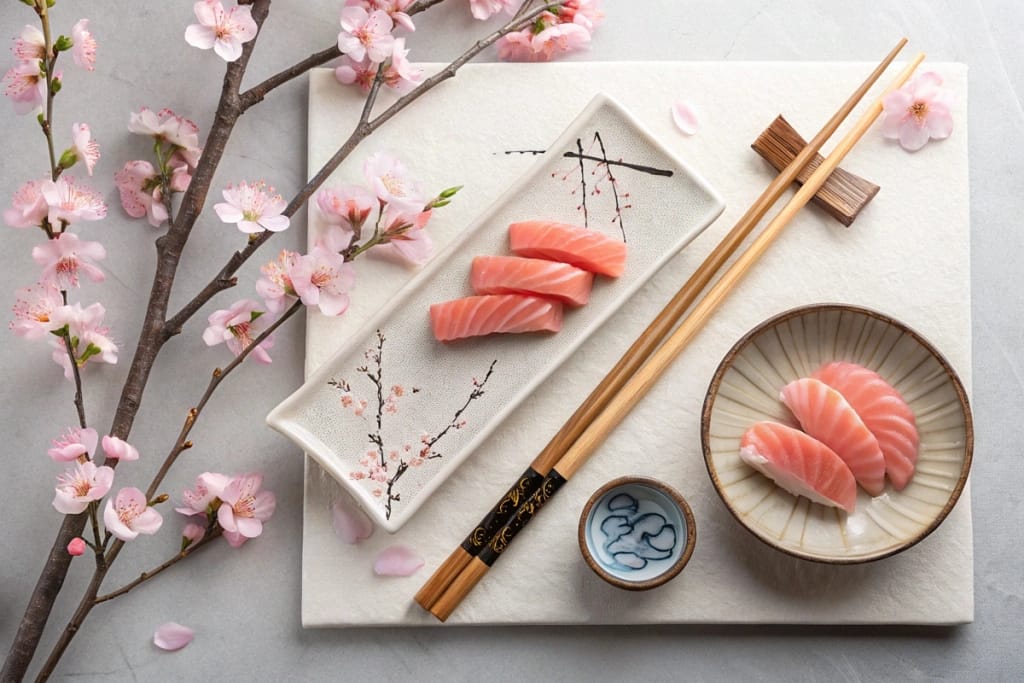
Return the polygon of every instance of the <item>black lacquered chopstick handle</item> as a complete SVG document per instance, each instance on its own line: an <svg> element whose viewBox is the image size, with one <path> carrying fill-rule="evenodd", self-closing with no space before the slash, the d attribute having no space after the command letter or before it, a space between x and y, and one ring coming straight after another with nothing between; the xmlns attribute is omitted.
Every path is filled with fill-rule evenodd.
<svg viewBox="0 0 1024 683"><path fill-rule="evenodd" d="M471 556L477 556L487 545L495 533L503 527L515 514L520 505L532 496L544 480L544 476L529 466L492 509L487 514L464 540L460 546Z"/></svg>
<svg viewBox="0 0 1024 683"><path fill-rule="evenodd" d="M523 502L504 526L497 530L487 545L479 551L478 558L489 567L493 564L508 547L514 538L536 515L548 500L553 497L566 481L556 470L551 470L531 496Z"/></svg>

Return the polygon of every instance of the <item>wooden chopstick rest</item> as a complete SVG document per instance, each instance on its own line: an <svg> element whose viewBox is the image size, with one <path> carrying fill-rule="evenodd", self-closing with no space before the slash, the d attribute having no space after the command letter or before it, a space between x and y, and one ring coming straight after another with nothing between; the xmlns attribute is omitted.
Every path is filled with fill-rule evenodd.
<svg viewBox="0 0 1024 683"><path fill-rule="evenodd" d="M837 168L811 200L848 228L867 204L879 192L879 186L841 168ZM765 131L760 134L751 147L777 171L785 169L807 143L785 118L780 114ZM816 154L800 172L794 182L802 185L818 167L823 160L821 154Z"/></svg>

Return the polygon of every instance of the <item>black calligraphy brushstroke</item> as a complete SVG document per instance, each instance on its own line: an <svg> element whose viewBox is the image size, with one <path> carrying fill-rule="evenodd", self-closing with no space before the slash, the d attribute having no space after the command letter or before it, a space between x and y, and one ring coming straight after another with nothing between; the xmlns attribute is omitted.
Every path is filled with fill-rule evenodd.
<svg viewBox="0 0 1024 683"><path fill-rule="evenodd" d="M506 155L521 154L540 155L545 153L546 150L538 150L526 149L524 150L506 150L502 153Z"/></svg>
<svg viewBox="0 0 1024 683"><path fill-rule="evenodd" d="M671 177L675 174L672 170L662 169L621 161L607 160L600 157L588 155L583 155L581 159L605 163L611 166L618 166L646 173L657 176L667 177ZM578 153L569 151L562 155L566 158L581 158Z"/></svg>
<svg viewBox="0 0 1024 683"><path fill-rule="evenodd" d="M578 153L581 186L582 208L584 216L584 227L589 228L589 219L586 198L587 189L585 179L585 170L583 160L584 154L582 144L580 138L577 138L576 142Z"/></svg>

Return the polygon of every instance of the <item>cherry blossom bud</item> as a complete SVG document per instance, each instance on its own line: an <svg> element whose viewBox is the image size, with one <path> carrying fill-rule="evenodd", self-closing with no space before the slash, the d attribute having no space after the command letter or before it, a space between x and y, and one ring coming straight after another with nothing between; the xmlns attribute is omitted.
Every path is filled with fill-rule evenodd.
<svg viewBox="0 0 1024 683"><path fill-rule="evenodd" d="M71 540L67 547L68 554L72 556L80 556L84 554L86 546L85 542L81 537L76 537Z"/></svg>

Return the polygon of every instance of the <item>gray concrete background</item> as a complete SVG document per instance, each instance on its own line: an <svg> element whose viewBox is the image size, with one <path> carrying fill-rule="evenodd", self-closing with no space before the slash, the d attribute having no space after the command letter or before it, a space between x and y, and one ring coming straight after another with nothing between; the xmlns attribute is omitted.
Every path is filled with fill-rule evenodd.
<svg viewBox="0 0 1024 683"><path fill-rule="evenodd" d="M1021 442L1022 339L1019 216L1024 212L1017 159L1024 148L1024 60L1020 56L1024 11L1015 0L844 2L803 0L645 3L605 0L608 17L584 60L877 60L901 34L935 60L963 61L970 66L970 102L974 408L977 432L973 479L976 623L962 628L850 628L690 627L562 629L500 628L302 631L299 621L302 460L295 447L263 426L264 414L302 380L301 327L279 334L273 366L240 372L226 383L192 435L197 444L167 481L168 491L178 491L202 470L262 469L280 504L263 537L238 553L220 543L117 602L97 608L65 656L56 679L95 680L471 679L800 680L1018 680L1024 673L1019 637L1024 595L1019 527L1022 483ZM57 3L57 31L88 15L100 44L98 67L92 75L65 64L65 89L57 103L57 129L65 140L72 121L88 121L104 150L93 184L104 189L112 211L106 222L85 227L84 237L102 240L109 251L106 284L83 286L81 301L102 300L123 351L121 365L90 369L85 397L91 423L105 431L128 363L152 278L154 230L121 214L111 176L124 160L146 156L148 144L124 131L128 112L142 105L173 108L208 129L223 66L212 54L188 48L181 36L192 17L190 2L126 3ZM0 336L6 492L0 501L0 644L6 651L60 519L49 505L55 468L44 453L50 437L75 419L68 389L46 352L8 334ZM222 353L204 349L199 319L165 350L156 367L131 438L147 459L119 470L141 485L166 450ZM269 177L287 193L304 180L306 87L301 81L282 89L242 119L231 142L218 178ZM331 43L336 35L338 1L276 2L250 69L249 84ZM453 0L421 17L409 42L417 62L454 58L481 27L469 20L465 0ZM31 119L15 117L5 108L0 194L4 203L20 183L45 171L45 146ZM214 273L239 238L209 215L201 220L181 268L174 300L181 303ZM38 272L28 255L38 236L5 228L7 257L0 275L6 302ZM114 588L167 557L173 544L167 534L131 546L107 581ZM72 570L42 648L51 645L89 576L90 562L77 561ZM171 618L194 627L197 640L181 653L165 654L151 644L152 629ZM8 1L0 9L4 38L35 19L28 7ZM279 247L299 248L304 232L301 222L277 241ZM240 273L252 281L261 258Z"/></svg>

